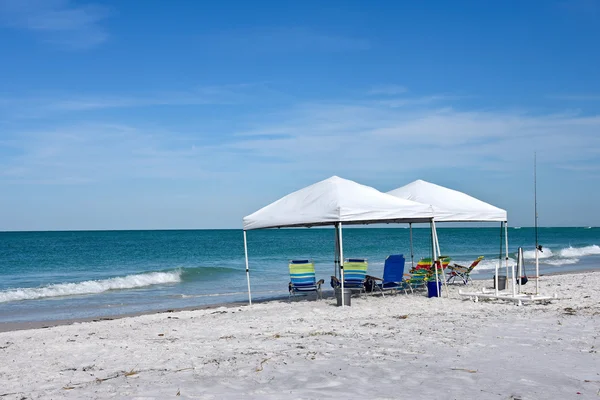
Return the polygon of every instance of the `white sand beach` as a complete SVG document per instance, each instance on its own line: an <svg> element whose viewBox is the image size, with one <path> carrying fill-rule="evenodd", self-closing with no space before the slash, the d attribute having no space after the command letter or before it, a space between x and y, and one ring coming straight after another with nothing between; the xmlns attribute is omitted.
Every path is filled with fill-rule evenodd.
<svg viewBox="0 0 600 400"><path fill-rule="evenodd" d="M472 302L457 296L458 285L451 287L452 299L429 299L422 294L353 298L351 307L337 308L334 300L266 303L255 305L157 314L47 328L0 333L0 399L117 398L148 399L178 398L197 399L247 398L262 399L315 399L319 398L360 399L600 399L600 271L577 274L542 277L543 293L557 292L560 298L549 303L518 306L512 303L497 301ZM469 286L476 288L492 282L477 281ZM525 288L534 289L531 281Z"/></svg>

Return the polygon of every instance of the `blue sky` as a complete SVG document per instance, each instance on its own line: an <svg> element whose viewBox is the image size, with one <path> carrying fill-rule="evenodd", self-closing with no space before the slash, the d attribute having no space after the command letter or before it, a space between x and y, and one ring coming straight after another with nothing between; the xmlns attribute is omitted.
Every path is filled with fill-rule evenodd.
<svg viewBox="0 0 600 400"><path fill-rule="evenodd" d="M600 0L406 2L392 1L219 1L149 1L0 0L0 230L215 228L240 228L242 217L296 189L336 174L387 191L419 178L460 190L508 210L510 225L527 226L533 223L533 152L537 152L540 225L553 226L600 226L600 51Z"/></svg>

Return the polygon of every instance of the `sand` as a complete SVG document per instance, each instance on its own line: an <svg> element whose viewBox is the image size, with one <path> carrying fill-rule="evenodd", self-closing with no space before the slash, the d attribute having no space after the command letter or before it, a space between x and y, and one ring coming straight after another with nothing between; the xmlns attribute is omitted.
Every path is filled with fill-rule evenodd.
<svg viewBox="0 0 600 400"><path fill-rule="evenodd" d="M600 271L579 274L542 277L542 289L545 294L558 293L560 299L544 304L518 305L499 301L472 302L455 294L462 285L451 286L452 299L427 299L424 294L353 297L351 307L337 308L334 300L289 302L281 301L253 305L164 313L0 333L0 399L103 398L161 399L165 398L204 399L240 398L261 399L313 399L318 398L395 399L400 398L433 399L600 399L600 295ZM491 282L477 281L472 284L473 289Z"/></svg>

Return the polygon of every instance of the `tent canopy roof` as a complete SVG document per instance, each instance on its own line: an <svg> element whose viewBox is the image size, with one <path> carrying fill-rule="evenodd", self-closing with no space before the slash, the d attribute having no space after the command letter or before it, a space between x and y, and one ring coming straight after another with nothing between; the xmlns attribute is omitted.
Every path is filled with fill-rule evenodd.
<svg viewBox="0 0 600 400"><path fill-rule="evenodd" d="M304 227L330 225L340 222L347 224L361 224L395 222L427 222L433 219L433 208L429 205L398 198L378 191L377 189L335 176L329 178L289 194L278 200L243 218L243 230L270 228L295 227Z"/></svg>
<svg viewBox="0 0 600 400"><path fill-rule="evenodd" d="M461 192L431 183L422 180L418 180L386 193L399 198L415 201L421 203L432 205L435 216L433 220L443 222L503 222L507 221L507 213L506 211Z"/></svg>

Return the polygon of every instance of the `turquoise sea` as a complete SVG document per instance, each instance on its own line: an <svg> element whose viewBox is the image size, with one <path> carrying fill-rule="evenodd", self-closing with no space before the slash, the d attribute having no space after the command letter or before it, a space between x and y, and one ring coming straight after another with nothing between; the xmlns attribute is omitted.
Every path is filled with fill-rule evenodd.
<svg viewBox="0 0 600 400"><path fill-rule="evenodd" d="M84 231L62 232L0 232L0 322L20 322L112 316L116 315L247 300L247 291L242 230L170 230L166 231ZM315 260L318 278L324 278L328 288L329 276L333 274L334 228L313 228L248 231L248 244L253 300L287 296L288 271L287 264L290 258L310 258ZM544 247L540 262L541 273L599 268L600 264L600 228L539 228L539 241ZM490 278L498 259L501 246L499 228L439 228L438 233L442 253L449 255L458 263L468 264L480 254L486 258L475 270L474 277ZM390 254L404 254L410 267L409 229L400 226L385 228L344 228L344 256L349 257L366 257L369 261L369 274L381 275L385 257ZM528 274L533 275L535 233L533 228L509 228L509 248L512 262L519 246L524 247ZM415 261L430 254L430 232L428 228L413 229Z"/></svg>

